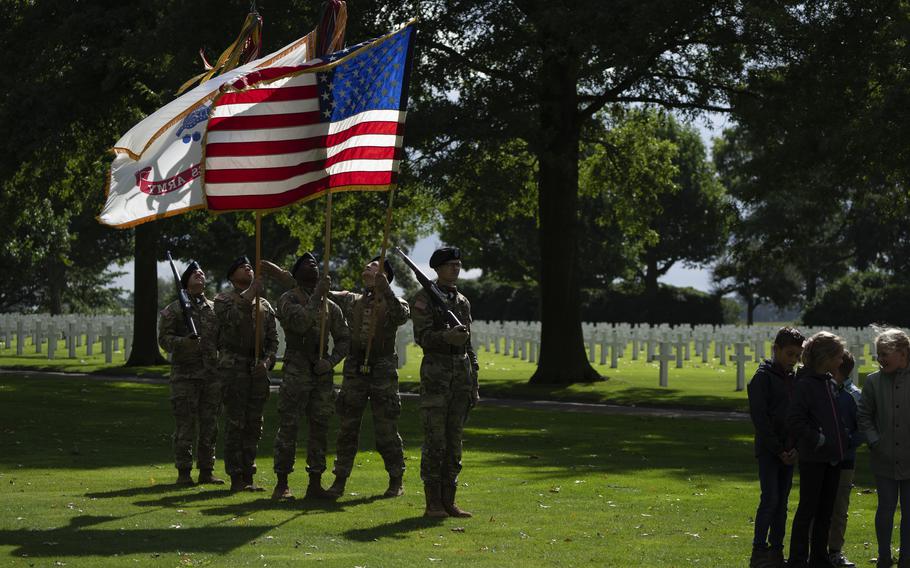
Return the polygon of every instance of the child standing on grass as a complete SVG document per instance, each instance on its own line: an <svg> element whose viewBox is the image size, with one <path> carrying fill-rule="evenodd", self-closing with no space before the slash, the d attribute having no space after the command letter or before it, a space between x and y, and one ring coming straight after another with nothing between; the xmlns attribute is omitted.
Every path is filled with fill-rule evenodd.
<svg viewBox="0 0 910 568"><path fill-rule="evenodd" d="M835 567L851 567L856 565L843 554L844 540L848 516L849 503L854 477L856 450L861 443L863 437L858 428L857 413L861 392L853 383L849 377L855 366L855 359L851 353L845 352L842 363L834 374L834 380L837 386L837 408L844 428L847 434L847 455L840 465L840 476L828 540L829 561Z"/></svg>
<svg viewBox="0 0 910 568"><path fill-rule="evenodd" d="M751 418L755 429L755 454L757 459L761 497L756 513L752 555L750 561L750 568L759 568L783 566L783 544L786 528L788 498L792 483L793 469L797 454L787 428L786 419L795 380L793 369L799 360L805 338L797 329L784 327L777 332L772 349L772 359L763 361L748 386L748 395Z"/></svg>
<svg viewBox="0 0 910 568"><path fill-rule="evenodd" d="M875 341L880 371L869 374L864 383L858 414L859 426L865 436L870 449L872 472L875 477L878 501L875 517L875 526L878 545L877 567L887 567L893 564L891 553L891 539L896 506L900 499L902 514L900 532L901 553L898 567L904 568L910 567L910 513L910 463L910 368L910 339L902 330L888 329L878 335Z"/></svg>
<svg viewBox="0 0 910 568"><path fill-rule="evenodd" d="M842 364L845 351L845 340L835 335L824 331L815 334L805 342L802 356L803 366L800 370L787 418L787 422L799 453L800 487L799 503L792 524L788 568L799 568L813 566L831 566L827 547L832 513L840 476L840 463L846 456L846 435L837 408L833 375Z"/></svg>

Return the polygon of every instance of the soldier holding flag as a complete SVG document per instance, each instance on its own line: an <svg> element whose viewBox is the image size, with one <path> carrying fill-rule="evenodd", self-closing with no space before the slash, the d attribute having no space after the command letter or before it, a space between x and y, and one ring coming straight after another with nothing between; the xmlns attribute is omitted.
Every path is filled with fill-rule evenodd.
<svg viewBox="0 0 910 568"><path fill-rule="evenodd" d="M233 262L226 273L232 288L217 295L214 304L218 325L219 372L225 382L224 401L226 414L225 457L226 470L231 479L231 491L255 491L262 490L253 482L256 471L255 459L262 430L264 407L269 394L268 370L274 366L278 345L278 337L274 311L268 302L260 297L263 286L261 280L255 277L250 259L243 255ZM263 326L258 348L259 358L256 358L256 309L261 313Z"/></svg>
<svg viewBox="0 0 910 568"><path fill-rule="evenodd" d="M284 359L284 377L279 393L278 409L280 422L274 445L274 469L277 476L277 482L272 495L274 499L292 499L293 495L288 486L288 476L294 469L297 439L301 415L305 414L308 420L307 469L310 481L305 496L323 498L328 497L321 485L321 477L326 468L326 459L329 422L333 413L334 399L333 369L348 353L350 346L350 331L339 307L325 297L329 289L329 276L320 277L318 265L314 256L309 251L298 259L290 273L298 286L280 296L278 307L278 317L285 332L287 347ZM327 354L323 352L324 338L321 334L322 322L334 341L333 351ZM264 270L274 274L273 264L263 262Z"/></svg>
<svg viewBox="0 0 910 568"><path fill-rule="evenodd" d="M327 492L335 498L342 495L357 452L362 418L368 402L371 407L377 449L382 457L389 476L389 485L383 496L396 497L404 494L402 481L405 467L402 439L398 431L398 419L402 410L398 383L396 343L397 329L408 321L410 312L407 302L395 296L390 286L395 275L390 262L386 259L380 271L380 257L375 257L363 268L362 278L365 289L363 294L346 291L330 293L333 300L341 306L352 331L352 348L344 364L344 376L336 407L340 420L340 428L337 440L337 456L334 467L335 480Z"/></svg>

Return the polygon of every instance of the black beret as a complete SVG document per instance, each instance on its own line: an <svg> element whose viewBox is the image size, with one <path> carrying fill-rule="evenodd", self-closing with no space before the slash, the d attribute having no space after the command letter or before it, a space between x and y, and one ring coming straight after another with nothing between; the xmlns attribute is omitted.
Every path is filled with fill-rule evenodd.
<svg viewBox="0 0 910 568"><path fill-rule="evenodd" d="M229 280L234 271L245 264L252 266L252 263L247 256L243 255L234 260L229 267L227 271L227 279Z"/></svg>
<svg viewBox="0 0 910 568"><path fill-rule="evenodd" d="M182 287L186 289L188 280L193 273L198 270L202 270L198 262L192 259L191 261L182 274L180 280Z"/></svg>
<svg viewBox="0 0 910 568"><path fill-rule="evenodd" d="M462 260L461 251L456 247L442 247L444 248L437 249L431 256L429 263L430 267L434 269L447 262L455 260Z"/></svg>
<svg viewBox="0 0 910 568"><path fill-rule="evenodd" d="M293 266L291 272L291 276L296 276L297 271L305 260L311 260L318 265L318 262L314 255L310 252L306 252L301 256L299 257Z"/></svg>
<svg viewBox="0 0 910 568"><path fill-rule="evenodd" d="M388 282L391 283L394 279L394 272L390 261L386 258L384 261L384 269ZM371 263L380 260L380 256L377 256L370 260Z"/></svg>

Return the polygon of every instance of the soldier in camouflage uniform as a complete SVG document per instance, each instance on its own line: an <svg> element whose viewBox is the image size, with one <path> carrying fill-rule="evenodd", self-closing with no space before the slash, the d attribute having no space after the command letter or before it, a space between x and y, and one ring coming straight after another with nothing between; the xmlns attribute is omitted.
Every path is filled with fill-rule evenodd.
<svg viewBox="0 0 910 568"><path fill-rule="evenodd" d="M434 251L429 264L437 272L437 285L446 297L446 305L464 325L453 327L447 325L443 311L432 303L429 293L423 289L418 292L411 303L415 342L423 349L424 355L420 371L420 410L424 427L424 441L421 458L421 477L425 486L426 506L425 515L431 517L470 517L471 513L460 509L455 503L458 475L461 469L463 427L469 412L479 398L477 358L470 341L470 302L454 287L461 269L461 254L458 248L446 247Z"/></svg>
<svg viewBox="0 0 910 568"><path fill-rule="evenodd" d="M181 276L181 285L187 290L192 307L191 313L198 335L191 336L185 322L179 300L171 303L160 312L158 340L161 347L172 355L170 380L171 400L176 426L173 438L176 467L178 471L177 485L192 485L193 450L196 446L196 465L199 470L198 483L221 484L225 482L213 475L218 422L222 399L222 385L217 372L217 323L212 302L204 296L205 274L198 262L192 261Z"/></svg>
<svg viewBox="0 0 910 568"><path fill-rule="evenodd" d="M306 497L327 498L327 494L321 485L321 477L326 468L326 461L328 429L334 406L333 368L347 355L350 347L350 332L341 309L329 299L323 304L323 299L329 290L330 279L327 275L320 280L317 262L312 253L306 253L296 261L290 275L296 279L297 286L280 297L278 305L278 318L285 332L287 349L284 357L283 378L278 400L279 426L274 445L274 470L277 476L277 482L272 495L273 499L290 499L294 497L289 488L288 477L294 467L299 424L302 412L306 414L308 422L307 469L309 480ZM326 328L335 343L332 354L320 354L321 314L324 305L326 310Z"/></svg>
<svg viewBox="0 0 910 568"><path fill-rule="evenodd" d="M350 476L357 451L360 426L367 403L371 404L376 447L382 457L389 476L389 485L383 496L394 497L403 495L402 477L405 469L402 440L398 432L397 422L401 412L401 402L398 387L396 340L397 328L407 322L410 310L407 302L396 297L390 286L394 276L391 264L386 260L384 266L385 277L379 275L380 259L376 256L361 272L366 294L343 291L330 293L333 300L340 305L352 329L352 347L343 367L344 376L336 407L341 422L337 440L337 455L333 472L336 478L327 493L337 498L343 494L346 480ZM373 336L369 354L368 366L363 366L371 330Z"/></svg>
<svg viewBox="0 0 910 568"><path fill-rule="evenodd" d="M226 472L231 476L231 491L262 491L253 481L256 470L255 459L262 430L264 407L269 394L268 370L274 366L278 345L278 338L274 310L264 298L260 298L262 319L259 360L255 359L255 346L256 294L262 294L262 281L255 277L250 260L244 256L234 260L227 273L233 289L217 294L214 302L218 325L219 371L224 382L224 399L226 420L225 449Z"/></svg>

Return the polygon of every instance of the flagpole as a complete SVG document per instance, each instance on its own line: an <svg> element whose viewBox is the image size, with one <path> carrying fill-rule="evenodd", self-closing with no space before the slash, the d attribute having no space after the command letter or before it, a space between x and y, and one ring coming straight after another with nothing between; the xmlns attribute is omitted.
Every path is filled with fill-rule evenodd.
<svg viewBox="0 0 910 568"><path fill-rule="evenodd" d="M327 194L325 220L326 225L325 232L324 257L323 276L329 275L329 262L330 254L332 225L331 221L332 215L332 193L330 187L326 193ZM319 358L324 356L326 344L326 330L328 306L328 294L323 295L320 331Z"/></svg>
<svg viewBox="0 0 910 568"><path fill-rule="evenodd" d="M378 269L374 279L374 304L370 319L367 343L364 359L360 370L362 374L369 374L371 371L369 363L373 341L377 324L379 310L378 305L379 298L375 294L376 287L375 282L375 278L381 277L386 278L384 268L390 231L396 185L390 189L390 195L389 202L386 213L385 224Z"/></svg>
<svg viewBox="0 0 910 568"><path fill-rule="evenodd" d="M255 318L255 363L259 365L262 330L262 315L260 301L260 291L257 289L255 301L255 307L256 311ZM256 211L256 225L255 229L256 235L256 254L254 278L259 278L261 269L261 221L262 215L261 211Z"/></svg>

